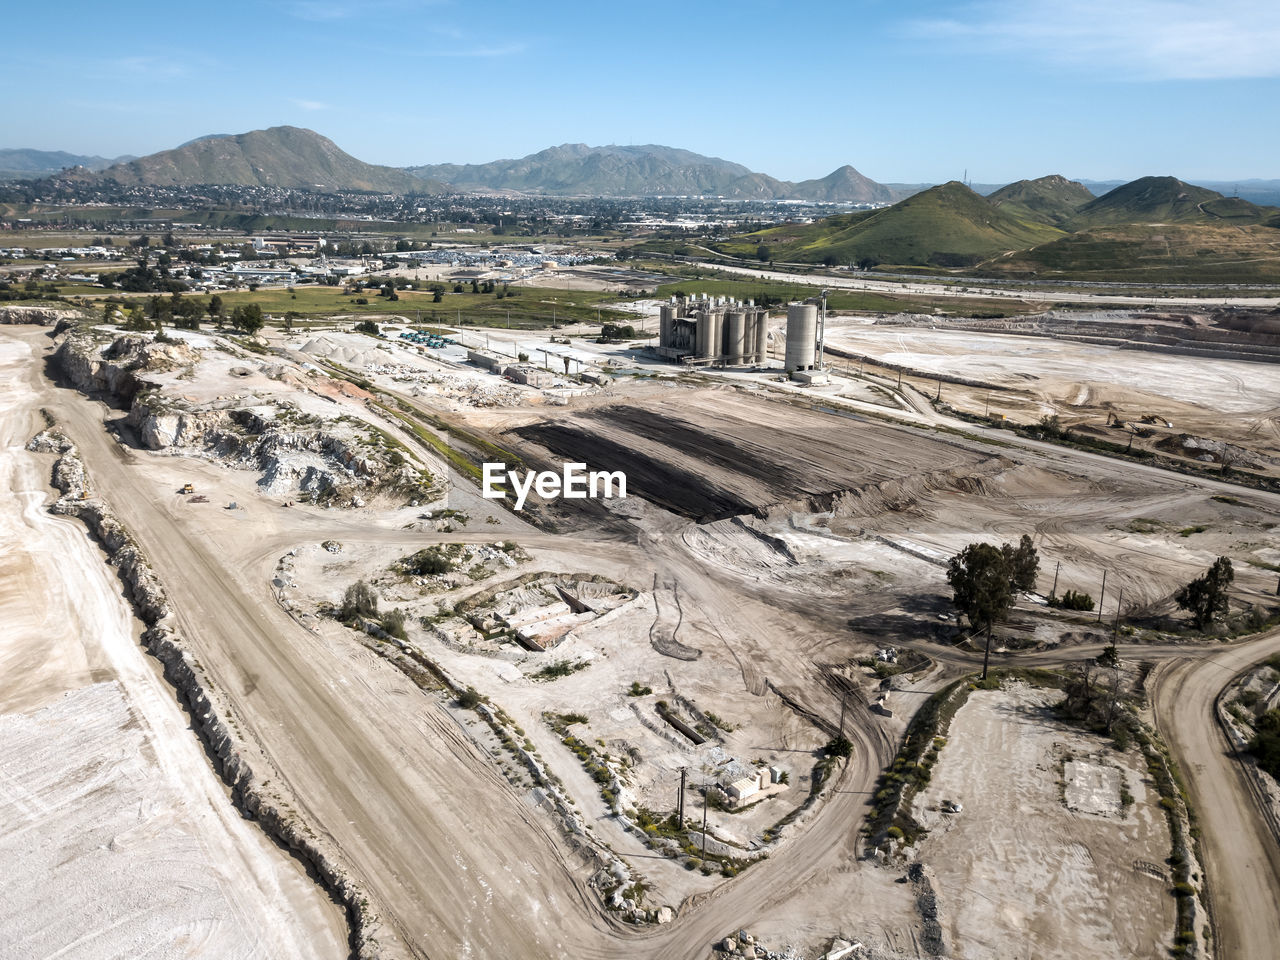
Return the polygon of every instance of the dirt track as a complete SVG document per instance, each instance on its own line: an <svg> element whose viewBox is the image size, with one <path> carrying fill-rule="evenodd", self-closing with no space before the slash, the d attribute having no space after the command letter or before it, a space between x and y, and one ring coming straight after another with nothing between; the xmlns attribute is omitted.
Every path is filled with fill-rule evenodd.
<svg viewBox="0 0 1280 960"><path fill-rule="evenodd" d="M1183 772L1202 826L1209 890L1220 959L1229 960L1274 956L1280 939L1280 850L1229 748L1215 714L1216 697L1237 674L1280 650L1279 631L1245 646L1216 650L1207 656L1165 661L1148 680L1160 727Z"/></svg>

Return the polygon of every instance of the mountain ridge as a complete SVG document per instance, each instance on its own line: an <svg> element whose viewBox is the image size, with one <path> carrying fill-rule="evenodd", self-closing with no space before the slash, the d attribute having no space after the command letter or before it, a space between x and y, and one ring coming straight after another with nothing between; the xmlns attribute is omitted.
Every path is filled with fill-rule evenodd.
<svg viewBox="0 0 1280 960"><path fill-rule="evenodd" d="M431 181L413 177L402 169L367 164L342 150L328 138L305 128L279 126L233 135L200 137L178 147L111 166L101 172L80 174L75 178L112 180L123 185L182 186L214 184L397 193L425 193L434 191Z"/></svg>

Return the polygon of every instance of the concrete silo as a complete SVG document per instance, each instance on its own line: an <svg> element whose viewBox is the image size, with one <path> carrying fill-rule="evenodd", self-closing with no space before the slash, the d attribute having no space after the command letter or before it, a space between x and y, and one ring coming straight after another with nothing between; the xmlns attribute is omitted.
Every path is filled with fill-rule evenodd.
<svg viewBox="0 0 1280 960"><path fill-rule="evenodd" d="M742 365L745 345L745 338L746 312L740 309L734 309L726 314L728 325L727 363L731 365Z"/></svg>
<svg viewBox="0 0 1280 960"><path fill-rule="evenodd" d="M723 312L708 303L703 313L699 324L700 334L705 328L705 340L699 354L703 359L714 360L720 357L723 351Z"/></svg>
<svg viewBox="0 0 1280 960"><path fill-rule="evenodd" d="M765 310L757 308L755 312L756 322L756 342L755 346L756 362L762 365L768 363L768 315Z"/></svg>
<svg viewBox="0 0 1280 960"><path fill-rule="evenodd" d="M785 368L791 372L814 369L816 361L818 326L818 307L813 304L792 304L788 306L785 357Z"/></svg>

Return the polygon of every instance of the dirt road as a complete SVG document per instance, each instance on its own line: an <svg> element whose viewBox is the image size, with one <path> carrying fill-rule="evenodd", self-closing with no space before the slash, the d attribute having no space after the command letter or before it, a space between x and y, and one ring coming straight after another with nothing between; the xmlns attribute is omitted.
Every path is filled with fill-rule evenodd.
<svg viewBox="0 0 1280 960"><path fill-rule="evenodd" d="M235 811L160 669L137 642L137 626L114 573L78 522L47 513L49 459L25 451L25 442L44 425L36 409L39 371L26 344L0 337L0 668L0 863L4 863L6 895L0 903L0 957L190 957L197 953L240 960L342 958L348 953L346 918L296 863Z"/></svg>
<svg viewBox="0 0 1280 960"><path fill-rule="evenodd" d="M1219 960L1248 960L1276 955L1280 939L1280 849L1257 805L1215 716L1215 703L1222 690L1240 672L1280 650L1280 630L1248 644L1216 650L1206 656L1164 661L1147 680L1160 728L1184 774L1200 822Z"/></svg>

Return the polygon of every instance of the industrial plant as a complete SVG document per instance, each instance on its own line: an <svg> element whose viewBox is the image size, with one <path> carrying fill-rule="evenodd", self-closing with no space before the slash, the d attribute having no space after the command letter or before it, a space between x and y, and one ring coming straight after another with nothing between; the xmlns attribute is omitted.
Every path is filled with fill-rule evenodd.
<svg viewBox="0 0 1280 960"><path fill-rule="evenodd" d="M750 300L745 301L702 294L690 297L674 296L660 307L659 345L654 349L659 357L688 365L729 367L746 366L767 367L770 363L769 311ZM826 305L821 298L788 305L784 361L784 368L795 380L815 383L822 375L822 333Z"/></svg>

